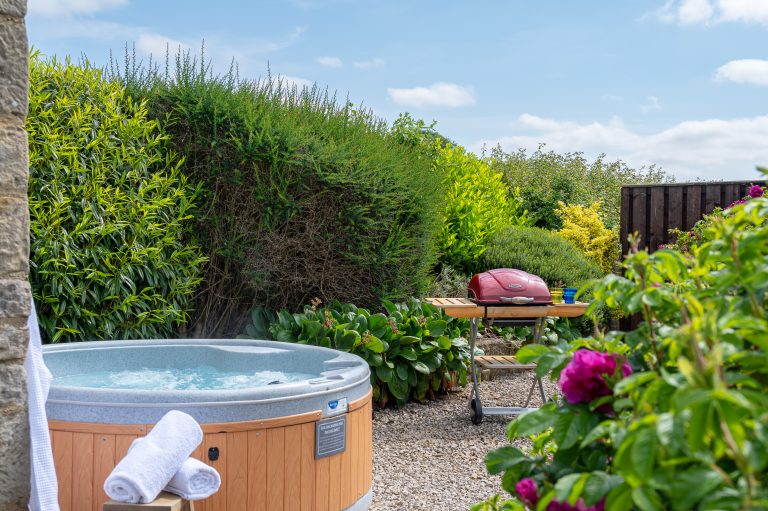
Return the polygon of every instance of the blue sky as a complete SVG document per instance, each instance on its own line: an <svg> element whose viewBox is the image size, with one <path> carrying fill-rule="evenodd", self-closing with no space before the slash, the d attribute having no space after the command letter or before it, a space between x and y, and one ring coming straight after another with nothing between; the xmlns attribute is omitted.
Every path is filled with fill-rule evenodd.
<svg viewBox="0 0 768 511"><path fill-rule="evenodd" d="M28 28L31 45L49 55L86 55L93 63L106 64L110 50L122 57L124 44L135 45L139 56L165 54L165 46L198 49L203 40L216 68L225 71L233 57L238 61L241 78L265 76L267 69L299 84L315 82L368 107L392 122L404 110L424 120L437 120L437 130L473 151L498 144L507 150L534 149L542 142L555 151L583 151L590 159L601 153L634 166L657 164L681 181L699 179L756 179L755 165L768 165L768 0L488 0L484 1L434 0L259 0L253 1L29 0Z"/></svg>

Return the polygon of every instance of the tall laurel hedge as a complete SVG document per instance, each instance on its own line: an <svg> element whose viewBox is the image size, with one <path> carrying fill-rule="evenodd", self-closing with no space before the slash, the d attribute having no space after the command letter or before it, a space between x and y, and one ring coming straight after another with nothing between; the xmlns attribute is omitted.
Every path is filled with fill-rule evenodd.
<svg viewBox="0 0 768 511"><path fill-rule="evenodd" d="M361 306L378 306L382 298L400 299L422 291L436 259L435 242L442 197L441 182L417 150L389 134L386 124L364 110L342 102L318 88L297 90L273 79L255 82L237 80L233 75L211 76L206 67L187 55L177 55L175 68L164 74L149 66L141 66L129 57L124 68L112 69L114 77L124 82L134 96L146 99L152 118L166 121L175 151L184 156L183 172L202 187L202 213L196 220L196 234L210 259L201 291L197 298L194 335L228 335L241 332L253 305L299 310L313 298L351 302Z"/></svg>
<svg viewBox="0 0 768 511"><path fill-rule="evenodd" d="M167 139L154 120L148 119L146 106L127 97L122 86L104 79L100 70L53 59L47 61L33 53L31 60L30 101L27 122L30 159L29 199L31 222L31 265L30 278L44 336L52 342L124 338L152 338L172 336L175 326L187 319L190 298L200 280L201 254L199 248L187 241L195 193L180 171L180 159L166 149Z"/></svg>

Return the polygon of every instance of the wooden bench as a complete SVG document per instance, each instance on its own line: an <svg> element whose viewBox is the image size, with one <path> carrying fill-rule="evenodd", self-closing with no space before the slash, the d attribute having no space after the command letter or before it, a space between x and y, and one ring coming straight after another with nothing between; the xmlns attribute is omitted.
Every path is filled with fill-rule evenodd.
<svg viewBox="0 0 768 511"><path fill-rule="evenodd" d="M530 370L536 368L536 364L522 364L513 356L476 356L475 360L478 366L483 369L496 370L496 369L515 370Z"/></svg>
<svg viewBox="0 0 768 511"><path fill-rule="evenodd" d="M179 496L166 492L162 492L154 502L146 504L132 504L117 502L111 500L104 504L103 511L194 511L194 506L193 502L186 500Z"/></svg>

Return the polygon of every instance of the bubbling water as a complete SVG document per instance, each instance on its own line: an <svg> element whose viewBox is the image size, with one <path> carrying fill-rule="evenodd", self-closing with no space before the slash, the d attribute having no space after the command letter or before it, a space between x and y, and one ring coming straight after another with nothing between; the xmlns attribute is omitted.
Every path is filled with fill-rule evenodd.
<svg viewBox="0 0 768 511"><path fill-rule="evenodd" d="M212 366L204 365L190 368L144 368L120 371L98 371L55 377L52 382L54 385L94 388L148 390L227 390L244 389L269 385L301 381L320 377L315 374L270 370L256 371L251 373L239 371L222 371Z"/></svg>

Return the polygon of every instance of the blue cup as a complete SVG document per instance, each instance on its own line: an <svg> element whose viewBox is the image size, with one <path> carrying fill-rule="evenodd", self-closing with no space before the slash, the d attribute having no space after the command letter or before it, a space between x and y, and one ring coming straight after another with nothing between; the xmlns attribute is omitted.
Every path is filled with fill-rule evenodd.
<svg viewBox="0 0 768 511"><path fill-rule="evenodd" d="M575 295L579 289L575 288L565 288L563 291L563 295L564 303L569 304L574 304L575 302Z"/></svg>

